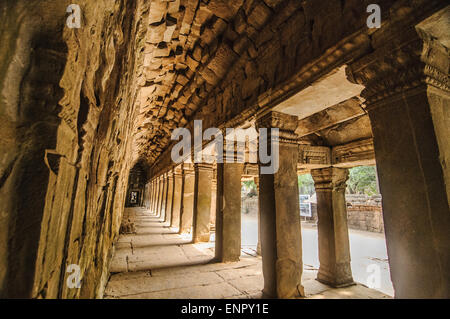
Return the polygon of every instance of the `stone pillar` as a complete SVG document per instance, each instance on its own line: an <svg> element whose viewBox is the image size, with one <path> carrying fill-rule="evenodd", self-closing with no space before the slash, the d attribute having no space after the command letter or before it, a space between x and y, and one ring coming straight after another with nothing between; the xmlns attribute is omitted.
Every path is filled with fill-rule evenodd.
<svg viewBox="0 0 450 319"><path fill-rule="evenodd" d="M259 166L259 176L260 188L259 203L261 219L261 248L263 263L264 287L263 293L266 297L289 298L304 296L304 291L301 281L303 265L302 260L302 250L298 184L297 177L298 148L297 137L295 133L298 121L297 117L276 112L270 112L257 120L258 129L268 128L268 153L274 152L272 158L278 161L278 169L272 174L263 174L263 164ZM279 128L279 137L270 138L271 132L270 128ZM273 149L277 142L280 150L277 155ZM260 139L259 148L266 147L264 141Z"/></svg>
<svg viewBox="0 0 450 319"><path fill-rule="evenodd" d="M194 164L195 176L194 199L194 221L193 242L209 242L210 238L210 223L212 176L213 171L212 164L208 164Z"/></svg>
<svg viewBox="0 0 450 319"><path fill-rule="evenodd" d="M345 196L346 182L348 178L348 168L328 168L311 170L311 174L314 180L317 199L318 227L319 260L320 264L317 280L325 284L335 287L344 287L354 284L352 276L350 261L350 249L347 220L347 216Z"/></svg>
<svg viewBox="0 0 450 319"><path fill-rule="evenodd" d="M183 164L183 195L181 215L180 222L180 234L189 234L192 232L193 220L194 198L195 176L194 170L192 164Z"/></svg>
<svg viewBox="0 0 450 319"><path fill-rule="evenodd" d="M447 8L421 23L416 27L407 27L397 28L403 32L395 35L395 47L390 37L383 44L380 39L375 51L350 65L346 71L350 80L367 86L361 95L366 99L367 107L372 126L375 151L380 188L383 198L383 215L391 275L396 298L450 298L450 214L449 207L450 191L450 145L449 141L450 131L449 108L450 100L448 47L440 40L448 34L442 27L449 18L450 12Z"/></svg>
<svg viewBox="0 0 450 319"><path fill-rule="evenodd" d="M170 227L180 228L180 215L182 206L183 190L183 178L182 167L181 166L174 168L173 173L174 177L173 200L173 204Z"/></svg>
<svg viewBox="0 0 450 319"><path fill-rule="evenodd" d="M260 210L260 203L259 198L260 194L259 185L259 176L255 177L254 178L254 182L255 182L258 195L258 209L257 218L258 232L257 251L257 255L261 255L261 224L260 219L261 221Z"/></svg>
<svg viewBox="0 0 450 319"><path fill-rule="evenodd" d="M164 174L164 190L163 199L162 216L162 220L165 221L167 220L167 208L169 197L169 174L168 172Z"/></svg>
<svg viewBox="0 0 450 319"><path fill-rule="evenodd" d="M163 176L163 191L162 198L161 213L162 221L165 221L166 219L166 215L168 195L168 173L164 173Z"/></svg>
<svg viewBox="0 0 450 319"><path fill-rule="evenodd" d="M210 230L215 232L216 226L216 214L217 194L217 182L216 178L217 174L217 170L215 168L213 171L213 177L211 185L211 202L210 221Z"/></svg>
<svg viewBox="0 0 450 319"><path fill-rule="evenodd" d="M158 202L159 192L159 179L157 176L154 180L155 185L154 200L152 206L152 213L155 215L157 215Z"/></svg>
<svg viewBox="0 0 450 319"><path fill-rule="evenodd" d="M171 223L173 207L174 184L174 171L172 170L167 173L167 182L168 184L167 191L166 212L164 220L164 222L168 222Z"/></svg>
<svg viewBox="0 0 450 319"><path fill-rule="evenodd" d="M163 198L164 188L164 176L162 175L158 178L159 182L159 188L158 201L157 212L157 216L160 217L162 216Z"/></svg>
<svg viewBox="0 0 450 319"><path fill-rule="evenodd" d="M151 187L150 188L150 196L149 205L148 209L150 210L151 213L151 208L153 203L153 199L154 185L152 180L150 183Z"/></svg>
<svg viewBox="0 0 450 319"><path fill-rule="evenodd" d="M217 260L221 262L233 262L239 260L241 252L241 178L243 170L243 163L217 163L217 187L216 210L215 255Z"/></svg>

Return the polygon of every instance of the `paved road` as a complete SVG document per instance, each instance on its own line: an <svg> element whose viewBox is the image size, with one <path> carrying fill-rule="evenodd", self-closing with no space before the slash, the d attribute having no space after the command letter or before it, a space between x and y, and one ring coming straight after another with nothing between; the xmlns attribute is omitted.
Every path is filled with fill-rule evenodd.
<svg viewBox="0 0 450 319"><path fill-rule="evenodd" d="M374 288L392 297L394 293L390 277L389 267L384 234L375 233L349 229L351 256L352 260L351 264L352 268L353 278L357 282L367 285L369 277L379 270L380 278L380 286ZM318 269L319 265L318 256L318 245L317 230L315 226L307 223L302 223L302 233L303 261L305 267ZM242 244L243 248L251 248L255 249L257 242L257 220L255 215L242 214Z"/></svg>

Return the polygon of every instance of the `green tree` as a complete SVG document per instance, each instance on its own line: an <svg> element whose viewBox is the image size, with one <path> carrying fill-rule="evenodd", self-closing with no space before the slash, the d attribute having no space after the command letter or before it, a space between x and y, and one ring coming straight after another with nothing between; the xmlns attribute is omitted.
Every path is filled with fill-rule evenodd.
<svg viewBox="0 0 450 319"><path fill-rule="evenodd" d="M254 181L252 180L248 181L244 181L243 184L244 189L248 190L248 196L251 197L256 196L257 194L256 185Z"/></svg>
<svg viewBox="0 0 450 319"><path fill-rule="evenodd" d="M355 167L350 170L349 174L349 178L347 182L347 192L351 194L365 194L369 196L374 195L378 193L377 188L377 183L376 170L374 166L362 166L358 167Z"/></svg>
<svg viewBox="0 0 450 319"><path fill-rule="evenodd" d="M299 194L304 195L312 195L315 193L314 182L311 175L309 174L303 174L305 175L300 175L298 176Z"/></svg>

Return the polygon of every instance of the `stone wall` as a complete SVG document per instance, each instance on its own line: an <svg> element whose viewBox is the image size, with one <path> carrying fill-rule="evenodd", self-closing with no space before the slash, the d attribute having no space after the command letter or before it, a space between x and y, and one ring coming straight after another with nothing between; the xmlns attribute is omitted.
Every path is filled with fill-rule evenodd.
<svg viewBox="0 0 450 319"><path fill-rule="evenodd" d="M346 194L348 227L354 229L380 233L384 232L384 227L381 203L381 196L368 197L367 195L350 195ZM257 216L258 208L258 196L253 197L242 197L241 207L242 213ZM312 217L302 217L302 220L313 223L317 223L317 206L316 202L311 204Z"/></svg>
<svg viewBox="0 0 450 319"><path fill-rule="evenodd" d="M348 227L355 229L381 233L384 232L384 226L381 202L381 195L368 196L363 194L346 194L347 211Z"/></svg>
<svg viewBox="0 0 450 319"><path fill-rule="evenodd" d="M66 8L72 1L39 1L19 0L0 2L0 93L0 231L0 297L43 298L86 298L101 297L108 274L108 263L112 253L113 242L118 235L123 209L131 160L132 135L138 110L136 102L138 74L137 68L141 63L141 51L147 26L144 22L148 11L147 1L115 0L77 1L82 10L82 26L79 30L66 28ZM71 264L80 265L82 282L81 289L68 289L66 267Z"/></svg>
<svg viewBox="0 0 450 319"><path fill-rule="evenodd" d="M381 233L384 232L384 226L382 212L382 208L378 206L360 205L355 205L353 206L347 206L347 212L348 224L349 228L368 231L373 232L377 232Z"/></svg>

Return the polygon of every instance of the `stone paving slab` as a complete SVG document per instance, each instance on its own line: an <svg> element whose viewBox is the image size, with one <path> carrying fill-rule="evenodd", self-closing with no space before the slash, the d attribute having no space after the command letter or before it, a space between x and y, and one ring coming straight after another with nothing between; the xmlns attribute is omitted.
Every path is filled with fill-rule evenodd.
<svg viewBox="0 0 450 319"><path fill-rule="evenodd" d="M197 286L167 290L131 295L124 296L121 298L128 299L183 299L189 297L189 299L214 299L235 298L238 296L246 296L243 295L231 285L224 282L222 283L213 284L205 286Z"/></svg>
<svg viewBox="0 0 450 319"><path fill-rule="evenodd" d="M110 281L106 290L106 295L114 297L121 296L160 291L168 291L180 288L186 288L198 286L203 286L220 283L224 282L222 278L213 272L208 272L206 273L199 273L194 276L186 276L182 275L178 276L162 277L157 277L141 276L133 279Z"/></svg>
<svg viewBox="0 0 450 319"><path fill-rule="evenodd" d="M215 263L213 259L214 255L214 243L206 243L192 244L190 236L182 236L173 233L173 229L162 226L147 225L154 222L155 217L150 217L140 211L135 218L140 221L136 225L136 234L121 235L117 243L111 266L111 276L105 291L105 298L143 298L184 299L211 298L256 299L261 298L264 283L262 271L262 259L243 252L240 261L231 263ZM319 299L352 298L391 298L383 293L368 288L360 284L345 288L335 289L316 281L317 270L305 265L302 280L308 298Z"/></svg>

